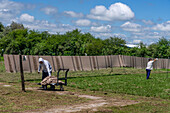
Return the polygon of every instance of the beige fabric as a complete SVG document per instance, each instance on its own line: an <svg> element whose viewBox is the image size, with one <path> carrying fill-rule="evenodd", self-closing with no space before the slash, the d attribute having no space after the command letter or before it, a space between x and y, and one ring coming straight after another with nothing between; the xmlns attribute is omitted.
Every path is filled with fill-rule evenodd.
<svg viewBox="0 0 170 113"><path fill-rule="evenodd" d="M67 69L74 71L76 70L75 67L74 58L71 56L61 56L61 58L63 65L64 68Z"/></svg>
<svg viewBox="0 0 170 113"><path fill-rule="evenodd" d="M106 60L105 56L96 56L97 61L96 59L97 63L97 65L99 69L103 68L107 68Z"/></svg>
<svg viewBox="0 0 170 113"><path fill-rule="evenodd" d="M37 70L35 70L35 69L34 65L35 67L33 57L32 55L29 55L30 64L31 68L31 72L37 72ZM24 71L25 71L25 70L24 69Z"/></svg>
<svg viewBox="0 0 170 113"><path fill-rule="evenodd" d="M29 57L29 55L22 55L22 60L23 58L22 62L23 66L23 70L26 72L31 72L31 65ZM26 60L23 59L24 57L25 59Z"/></svg>
<svg viewBox="0 0 170 113"><path fill-rule="evenodd" d="M57 82L57 77L53 76L49 76L47 77L41 81L41 85L46 85L54 83L55 85ZM63 84L65 83L59 80L58 82Z"/></svg>
<svg viewBox="0 0 170 113"><path fill-rule="evenodd" d="M148 61L148 58L131 56L118 55L104 56L36 56L28 55L24 55L22 56L27 56L27 60L25 61L23 61L23 68L24 72L37 72L39 63L38 60L39 57L41 57L49 61L52 66L54 72L55 70L55 72L60 68L67 68L73 71L81 70L80 71L99 69L103 68L116 67L127 67L142 68L142 69L146 68L146 65ZM20 68L19 55L8 55L4 54L4 61L6 72L13 72L15 73L20 71ZM158 69L169 68L170 70L170 60L167 59L163 59L159 58L159 60L154 63L153 68Z"/></svg>
<svg viewBox="0 0 170 113"><path fill-rule="evenodd" d="M10 60L8 55L4 54L3 57L4 57L4 61L6 72L12 72L11 65L10 67L11 63L10 65Z"/></svg>
<svg viewBox="0 0 170 113"><path fill-rule="evenodd" d="M121 66L120 63L119 56L117 55L111 55L111 63L112 67L120 67Z"/></svg>
<svg viewBox="0 0 170 113"><path fill-rule="evenodd" d="M75 67L76 71L78 70L82 70L80 71L84 70L82 68L82 64L80 56L73 56Z"/></svg>
<svg viewBox="0 0 170 113"><path fill-rule="evenodd" d="M92 70L92 62L90 56L81 56L81 60L83 71L88 70Z"/></svg>

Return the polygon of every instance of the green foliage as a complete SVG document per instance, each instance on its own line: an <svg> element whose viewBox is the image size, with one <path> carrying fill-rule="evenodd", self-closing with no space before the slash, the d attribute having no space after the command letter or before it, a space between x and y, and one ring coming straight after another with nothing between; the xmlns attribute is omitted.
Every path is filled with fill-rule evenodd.
<svg viewBox="0 0 170 113"><path fill-rule="evenodd" d="M12 22L10 26L5 27L1 22L0 25L0 53L1 57L4 53L7 54L15 54L36 55L55 55L76 56L82 56L86 54L89 55L126 55L144 57L153 57L166 58L170 56L170 40L165 39L164 37L160 38L158 42L150 45L148 47L144 44L141 42L139 45L139 47L129 48L125 46L126 42L124 39L117 37L111 37L107 39L104 39L96 38L92 35L89 33L81 33L81 31L77 29L67 32L64 34L51 34L46 31L42 32L31 30L26 29L23 25L18 23Z"/></svg>
<svg viewBox="0 0 170 113"><path fill-rule="evenodd" d="M148 48L148 51L149 55L153 57L166 58L170 57L170 40L168 40L163 37L161 38L160 38L158 42L150 45Z"/></svg>
<svg viewBox="0 0 170 113"><path fill-rule="evenodd" d="M3 61L4 59L4 58L0 56L0 61Z"/></svg>
<svg viewBox="0 0 170 113"><path fill-rule="evenodd" d="M0 32L3 32L4 28L3 24L0 22Z"/></svg>

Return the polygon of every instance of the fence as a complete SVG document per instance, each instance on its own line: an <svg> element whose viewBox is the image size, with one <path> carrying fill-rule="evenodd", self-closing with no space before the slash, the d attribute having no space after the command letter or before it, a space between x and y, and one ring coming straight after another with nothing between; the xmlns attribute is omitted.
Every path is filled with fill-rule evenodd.
<svg viewBox="0 0 170 113"><path fill-rule="evenodd" d="M23 68L24 72L28 72L32 73L33 72L37 72L38 68L39 65L38 60L40 57L44 59L49 61L53 68L53 72L55 72L60 68L67 68L73 71L79 71L77 70L83 71L88 70L105 69L103 68L122 67L130 67L142 69L146 68L147 63L149 58L130 56L118 55L100 56L40 56L26 55L22 55L23 61ZM6 71L7 72L13 72L15 73L20 71L19 62L19 55L8 55L4 54L4 60ZM160 59L154 63L154 68L159 69L170 69L169 59Z"/></svg>

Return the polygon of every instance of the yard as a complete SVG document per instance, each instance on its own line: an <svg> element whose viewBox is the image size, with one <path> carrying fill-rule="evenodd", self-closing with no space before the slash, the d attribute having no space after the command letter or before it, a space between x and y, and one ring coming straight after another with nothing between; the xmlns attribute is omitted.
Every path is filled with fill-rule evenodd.
<svg viewBox="0 0 170 113"><path fill-rule="evenodd" d="M1 61L0 64L0 112L30 112L47 111L52 109L56 110L60 108L60 111L66 109L69 107L76 108L79 104L79 110L73 110L69 112L113 112L117 113L136 112L142 113L149 112L156 112L165 113L170 112L170 73L168 73L166 69L153 70L151 74L151 79L146 80L145 71L144 69L122 68L112 68L90 71L78 71L76 72L70 71L68 75L68 86L64 87L65 91L50 91L39 90L36 84L41 81L41 75L34 73L24 73L26 89L26 93L21 91L20 75L19 73L6 73L4 65ZM100 97L100 99L81 98L84 96L83 95L96 97ZM89 107L91 104L96 105L95 110L93 107ZM84 108L80 109L80 105L88 108L86 109ZM54 77L57 73L53 73ZM101 103L101 106L98 105ZM61 73L62 75L65 73Z"/></svg>

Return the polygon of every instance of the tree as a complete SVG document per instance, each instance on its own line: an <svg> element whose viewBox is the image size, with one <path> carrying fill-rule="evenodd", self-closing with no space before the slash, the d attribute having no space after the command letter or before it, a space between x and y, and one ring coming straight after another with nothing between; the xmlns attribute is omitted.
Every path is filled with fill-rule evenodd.
<svg viewBox="0 0 170 113"><path fill-rule="evenodd" d="M3 32L4 28L3 24L0 22L0 32Z"/></svg>
<svg viewBox="0 0 170 113"><path fill-rule="evenodd" d="M105 50L104 54L108 55L112 55L117 54L120 52L118 50L123 48L121 47L125 47L126 41L121 38L117 37L111 37L109 38L104 40L104 46L103 50Z"/></svg>
<svg viewBox="0 0 170 113"><path fill-rule="evenodd" d="M156 43L152 44L147 47L145 43L140 42L139 47L129 48L125 46L126 42L125 40L119 37L111 37L103 40L99 38L95 38L92 34L88 33L81 33L81 31L77 29L67 32L64 34L51 34L46 31L41 32L33 30L29 30L25 28L24 27L23 25L15 22L12 22L10 26L4 26L0 21L0 53L2 56L2 49L5 53L10 54L18 54L20 53L28 55L66 55L68 56L72 55L74 56L79 55L83 56L86 52L89 55L126 55L144 57L153 57L166 58L170 56L170 41L163 37L159 39L160 40Z"/></svg>
<svg viewBox="0 0 170 113"><path fill-rule="evenodd" d="M34 54L35 52L34 53L33 49L36 45L37 43L41 43L42 39L42 36L40 32L34 30L30 30L29 29L28 34L26 38L27 43L26 44L26 48L24 50L24 54L31 55L29 54Z"/></svg>
<svg viewBox="0 0 170 113"><path fill-rule="evenodd" d="M92 43L88 43L86 49L86 53L89 55L101 55L103 47L103 43L101 39L98 38L98 39L92 41Z"/></svg>
<svg viewBox="0 0 170 113"><path fill-rule="evenodd" d="M168 50L170 46L170 39L169 42L166 38L162 37L163 38L160 38L157 44L157 53L159 58L168 58L169 57L168 54L169 56L169 51Z"/></svg>
<svg viewBox="0 0 170 113"><path fill-rule="evenodd" d="M4 35L3 34L4 28L3 24L0 22L0 40Z"/></svg>
<svg viewBox="0 0 170 113"><path fill-rule="evenodd" d="M158 49L157 51L158 45L159 44L154 43L148 46L148 56L152 57L153 58L159 57L158 56L158 52L157 54Z"/></svg>
<svg viewBox="0 0 170 113"><path fill-rule="evenodd" d="M12 31L16 29L25 29L23 25L24 24L17 23L13 21L10 26L9 26Z"/></svg>
<svg viewBox="0 0 170 113"><path fill-rule="evenodd" d="M142 57L146 57L148 55L146 45L142 43L144 42L140 42L139 44L139 48L137 52L137 56Z"/></svg>
<svg viewBox="0 0 170 113"><path fill-rule="evenodd" d="M5 43L7 44L3 45L5 44L1 44L5 47L2 47L5 49L5 53L12 54L19 54L19 53L23 54L23 50L26 48L27 40L26 42L27 33L27 29L21 30L23 29L19 29L15 30L9 33L9 34L1 40Z"/></svg>

